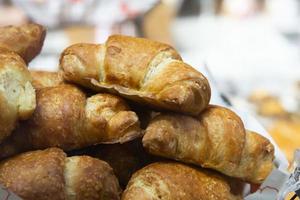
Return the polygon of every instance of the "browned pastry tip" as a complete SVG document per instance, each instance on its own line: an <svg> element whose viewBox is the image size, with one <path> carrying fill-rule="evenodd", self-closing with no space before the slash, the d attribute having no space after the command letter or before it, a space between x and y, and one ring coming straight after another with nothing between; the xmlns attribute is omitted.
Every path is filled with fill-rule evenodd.
<svg viewBox="0 0 300 200"><path fill-rule="evenodd" d="M254 183L260 183L266 178L273 168L274 148L270 141L262 136L245 130L243 123L239 117L233 112L226 108L218 106L210 106L196 118L182 115L168 114L161 114L157 116L151 121L146 130L143 139L143 145L148 152L152 154L202 166L206 168L211 168L230 176Z"/></svg>
<svg viewBox="0 0 300 200"><path fill-rule="evenodd" d="M39 89L47 87L52 87L57 86L64 83L64 81L61 73L59 72L40 71L38 71L30 70L30 75L31 73L33 87L36 89Z"/></svg>
<svg viewBox="0 0 300 200"><path fill-rule="evenodd" d="M242 199L242 194L241 190L235 191L232 185L234 181L215 172L202 169L197 169L183 164L172 162L157 162L149 165L136 172L131 178L122 196L122 200L170 200L168 199L177 200L181 200L185 199L192 200L233 200Z"/></svg>
<svg viewBox="0 0 300 200"><path fill-rule="evenodd" d="M0 180L3 185L21 197L22 199L29 200L35 199L40 200L48 200L52 199L63 200L79 199L112 200L119 200L120 190L117 179L114 175L112 170L108 164L103 161L86 156L82 156L66 157L66 154L61 150L57 148L48 148L50 149L29 152L21 154L3 161L0 164Z"/></svg>
<svg viewBox="0 0 300 200"><path fill-rule="evenodd" d="M121 98L117 96L109 94L102 93L91 96L87 100L85 110L86 122L85 124L86 132L85 136L87 140L93 140L93 136L94 137L98 135L99 138L99 129L102 133L102 140L98 143L105 143L109 144L116 143L124 143L130 141L134 139L142 136L142 131L140 128L140 123L138 117L135 112L131 111L126 102Z"/></svg>
<svg viewBox="0 0 300 200"><path fill-rule="evenodd" d="M62 65L62 73L65 80L70 82L77 83L86 87L91 86L90 79L98 80L99 74L99 65L101 65L101 54L97 54L104 48L102 45L90 44L74 44L66 49L63 53L60 58L60 63L65 63L65 65Z"/></svg>
<svg viewBox="0 0 300 200"><path fill-rule="evenodd" d="M79 44L73 45L68 48L61 54L60 63L60 67L66 80L92 89L98 91L107 91L111 93L117 93L124 97L139 103L145 104L159 110L169 110L193 115L197 115L207 106L210 99L211 93L209 84L206 78L201 73L182 61L180 56L171 46L161 43L145 39L118 35L114 35L109 37L105 44Z"/></svg>
<svg viewBox="0 0 300 200"><path fill-rule="evenodd" d="M26 24L19 26L8 26L0 27L0 48L2 48L10 50L17 53L18 54L23 58L26 63L29 63L35 56L39 54L43 45L44 39L45 39L46 31L44 27L38 24L30 23L32 24Z"/></svg>
<svg viewBox="0 0 300 200"><path fill-rule="evenodd" d="M248 156L243 157L240 164L241 168L240 171L241 171L246 174L247 171L251 171L255 172L253 174L249 173L248 172L248 177L246 179L252 180L257 180L256 183L262 183L270 173L275 166L273 162L274 158L274 147L273 145L268 139L253 131L247 130L245 147L244 148L244 152L243 154Z"/></svg>

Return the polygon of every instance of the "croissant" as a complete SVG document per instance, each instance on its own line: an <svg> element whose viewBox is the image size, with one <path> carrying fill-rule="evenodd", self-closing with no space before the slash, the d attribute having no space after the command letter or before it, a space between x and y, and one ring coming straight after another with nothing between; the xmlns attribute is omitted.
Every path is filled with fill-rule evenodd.
<svg viewBox="0 0 300 200"><path fill-rule="evenodd" d="M30 71L30 75L31 73L33 87L36 89L39 89L47 87L52 87L57 86L64 83L63 78L61 73L57 72L39 71Z"/></svg>
<svg viewBox="0 0 300 200"><path fill-rule="evenodd" d="M36 103L35 91L32 86L30 74L24 61L28 62L39 53L42 47L45 35L45 31L42 26L35 24L29 24L18 27L10 26L4 27L0 27L0 108L1 112L0 119L0 143L11 134L17 125L18 120L24 120L29 118L35 109Z"/></svg>
<svg viewBox="0 0 300 200"><path fill-rule="evenodd" d="M4 49L0 49L0 108L1 112L0 117L0 142L1 142L10 135L15 128L19 119L22 120L28 119L34 111L36 104L36 97L34 89L31 83L31 77L26 65L21 57L15 53Z"/></svg>
<svg viewBox="0 0 300 200"><path fill-rule="evenodd" d="M170 114L162 114L155 117L150 123L145 132L143 139L143 145L149 153L201 166L205 168L209 168L214 169L229 176L235 177L253 183L261 183L269 174L273 168L274 148L270 141L257 133L245 130L243 123L237 115L229 109L218 106L209 106L202 114L195 118L187 116Z"/></svg>
<svg viewBox="0 0 300 200"><path fill-rule="evenodd" d="M23 153L0 163L0 182L7 188L25 200L71 200L76 199L85 200L116 200L120 199L120 189L117 178L115 177L111 168L106 162L87 156L79 156L67 157L63 151L57 148L51 148L41 151L41 150Z"/></svg>
<svg viewBox="0 0 300 200"><path fill-rule="evenodd" d="M91 88L95 90L112 92L139 103L146 104L157 109L169 110L194 115L199 114L208 104L210 99L211 93L209 84L206 78L199 72L184 62L178 54L171 46L141 38L135 38L127 36L115 35L109 37L106 43L102 45L92 44L76 44L66 49L62 54L60 60L60 68L63 72L65 80Z"/></svg>
<svg viewBox="0 0 300 200"><path fill-rule="evenodd" d="M122 195L122 200L196 200L238 200L242 199L240 186L232 180L215 172L202 169L196 169L179 163L165 162L158 162L149 165L136 172L131 178L126 189Z"/></svg>
<svg viewBox="0 0 300 200"><path fill-rule="evenodd" d="M43 26L36 24L32 23L30 24L25 24L21 26L17 27L18 26L10 26L0 27L0 48L3 48L12 51L16 53L22 57L26 63L29 63L34 57L40 53L45 38L46 32L45 28Z"/></svg>
<svg viewBox="0 0 300 200"><path fill-rule="evenodd" d="M75 86L66 84L62 84L55 87L48 87L37 90L37 106L31 118L20 125L11 138L3 143L0 147L0 157L10 156L25 148L25 150L34 149L41 149L51 147L58 147L68 151L69 150L77 149L100 143L124 143L142 135L138 118L134 112L130 111L126 103L119 97L108 94L98 94L87 98L83 92ZM8 149L9 151L7 155L3 149Z"/></svg>

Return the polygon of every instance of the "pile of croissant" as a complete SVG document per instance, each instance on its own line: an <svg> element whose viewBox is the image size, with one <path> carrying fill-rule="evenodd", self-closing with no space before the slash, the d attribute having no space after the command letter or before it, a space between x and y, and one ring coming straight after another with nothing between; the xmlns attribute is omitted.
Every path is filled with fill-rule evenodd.
<svg viewBox="0 0 300 200"><path fill-rule="evenodd" d="M209 104L211 93L209 82L201 73L182 61L181 57L171 46L146 39L117 35L110 36L104 44L76 44L66 48L60 57L59 72L29 71L27 65L41 50L45 36L45 28L36 24L28 24L17 27L11 26L0 27L0 183L14 193L27 200L119 200L221 200L242 199L243 183L261 184L273 169L274 148L270 141L262 136L245 128L240 118L232 111L223 107Z"/></svg>

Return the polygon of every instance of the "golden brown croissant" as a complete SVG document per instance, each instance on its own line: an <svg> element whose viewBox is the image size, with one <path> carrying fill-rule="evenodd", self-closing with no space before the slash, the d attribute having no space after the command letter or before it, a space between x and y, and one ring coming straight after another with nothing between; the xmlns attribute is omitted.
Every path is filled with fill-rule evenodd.
<svg viewBox="0 0 300 200"><path fill-rule="evenodd" d="M9 136L15 127L19 119L23 120L29 118L33 112L35 108L36 104L36 97L34 89L31 83L31 77L29 72L22 58L18 55L10 51L4 49L0 49L0 112L1 110L0 119L0 143L5 138Z"/></svg>
<svg viewBox="0 0 300 200"><path fill-rule="evenodd" d="M36 105L35 99L36 99L34 90L31 83L32 80L30 74L24 61L28 62L40 52L46 32L42 26L35 24L29 24L18 27L10 26L4 27L0 27L0 108L1 112L0 119L0 142L9 136L15 127L19 119L23 120L29 118L34 110Z"/></svg>
<svg viewBox="0 0 300 200"><path fill-rule="evenodd" d="M45 29L43 26L36 24L31 23L33 24L26 24L18 27L14 26L10 26L0 27L0 48L3 48L8 50L13 51L18 54L23 58L26 63L30 62L41 50L44 40L46 33Z"/></svg>
<svg viewBox="0 0 300 200"><path fill-rule="evenodd" d="M242 199L241 195L241 191L238 185L236 186L233 180L231 180L215 172L202 169L196 169L179 163L171 162L157 162L149 165L136 172L132 177L129 182L126 189L123 194L121 199L124 200L235 200Z"/></svg>
<svg viewBox="0 0 300 200"><path fill-rule="evenodd" d="M240 118L233 112L225 108L217 106L210 106L196 118L181 115L167 114L162 114L155 117L147 128L143 140L143 145L149 153L157 155L199 165L206 168L211 168L230 176L238 178L255 183L260 183L266 178L273 168L274 148L270 141L262 136L252 132L246 131Z"/></svg>
<svg viewBox="0 0 300 200"><path fill-rule="evenodd" d="M39 71L32 71L31 69L30 73L32 77L32 82L33 86L35 89L39 89L47 87L52 87L57 86L64 83L63 78L61 73L57 72Z"/></svg>
<svg viewBox="0 0 300 200"><path fill-rule="evenodd" d="M41 149L51 147L59 147L65 150L70 150L77 149L101 143L121 143L126 142L142 135L139 125L139 121L137 116L134 112L130 111L125 101L118 97L108 94L98 94L87 98L83 92L75 86L66 84L54 87L48 87L37 90L37 106L31 118L20 125L11 138L6 141L0 146L0 157L8 156L22 150L23 146L26 149ZM6 153L3 149L7 149L9 155L1 155Z"/></svg>
<svg viewBox="0 0 300 200"><path fill-rule="evenodd" d="M72 200L76 199L85 200L119 200L120 190L117 178L115 177L111 168L106 162L87 156L79 156L67 157L63 151L57 148L51 148L41 151L34 151L21 154L0 163L0 183L25 200Z"/></svg>
<svg viewBox="0 0 300 200"><path fill-rule="evenodd" d="M114 92L134 101L149 105L154 108L175 111L195 115L199 114L208 105L210 98L210 87L206 78L198 71L183 62L178 54L171 46L164 44L140 38L135 38L127 36L115 35L109 37L106 43L102 45L90 44L76 44L66 49L62 54L60 60L60 67L66 80L97 90Z"/></svg>

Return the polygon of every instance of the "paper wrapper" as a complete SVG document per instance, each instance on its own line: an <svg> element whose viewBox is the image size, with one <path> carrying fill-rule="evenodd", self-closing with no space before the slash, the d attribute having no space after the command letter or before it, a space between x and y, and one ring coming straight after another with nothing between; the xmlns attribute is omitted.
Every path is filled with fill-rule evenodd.
<svg viewBox="0 0 300 200"><path fill-rule="evenodd" d="M21 200L21 198L20 198L16 195L2 186L1 184L0 186L0 200Z"/></svg>
<svg viewBox="0 0 300 200"><path fill-rule="evenodd" d="M298 148L295 152L293 165L294 169L293 169L291 174L287 173L287 171L282 169L274 169L265 181L260 187L256 193L250 194L246 196L245 200L281 200L289 200L296 199L297 196L300 197L300 151Z"/></svg>

